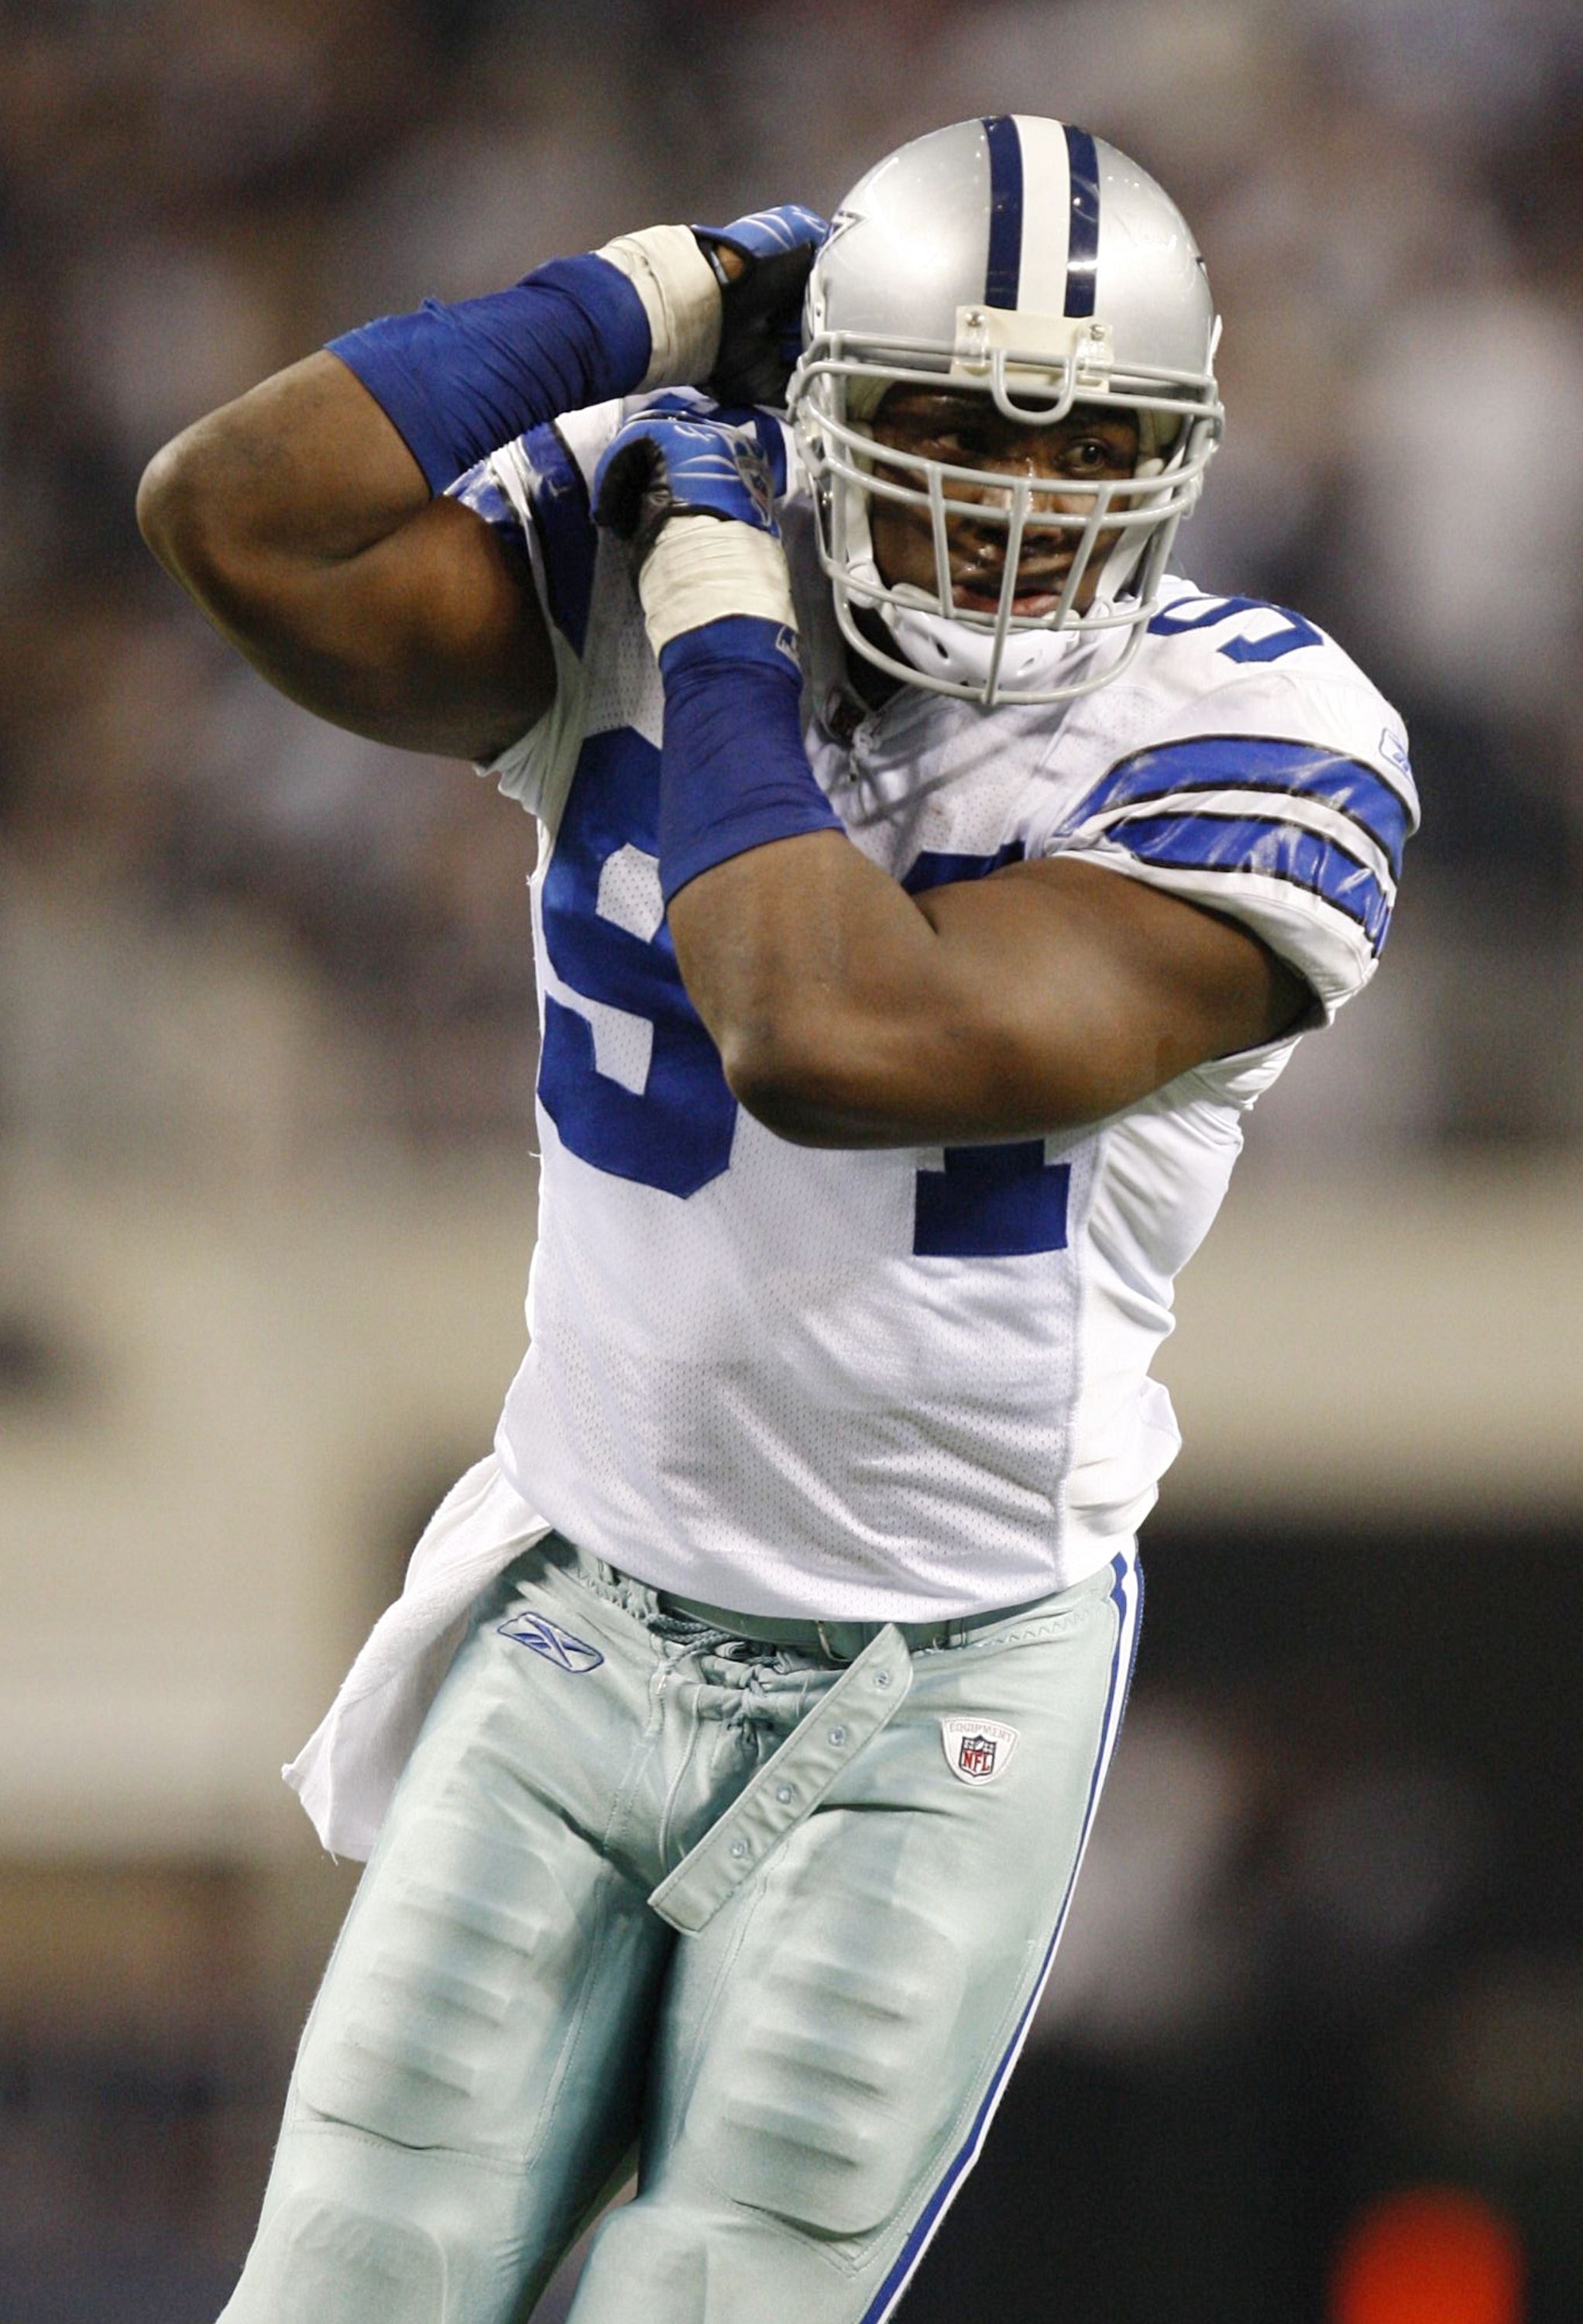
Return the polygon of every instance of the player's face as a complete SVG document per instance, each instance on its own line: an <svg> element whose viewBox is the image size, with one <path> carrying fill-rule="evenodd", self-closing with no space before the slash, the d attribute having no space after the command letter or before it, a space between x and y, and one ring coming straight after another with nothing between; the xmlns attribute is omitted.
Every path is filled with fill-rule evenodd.
<svg viewBox="0 0 1583 2324"><path fill-rule="evenodd" d="M877 443L959 467L1042 480L1029 514L1086 517L1092 510L1091 495L1063 488L1131 477L1137 458L1137 426L1132 415L1080 406L1052 424L1027 424L1006 418L984 395L908 386L890 389L875 416L874 433ZM875 563L888 586L909 582L933 594L936 582L934 540L927 507L874 496L870 510ZM950 518L947 528L953 599L962 610L993 613L998 609L1008 534L1004 522L980 521L965 512ZM1015 613L1034 617L1054 613L1080 536L1076 530L1029 533L1019 558ZM1004 514L1012 504L1010 489L950 482L949 496ZM1106 552L1118 536L1102 532L1077 586L1072 607L1086 612L1094 596ZM916 489L921 482L918 471L879 466L879 473Z"/></svg>

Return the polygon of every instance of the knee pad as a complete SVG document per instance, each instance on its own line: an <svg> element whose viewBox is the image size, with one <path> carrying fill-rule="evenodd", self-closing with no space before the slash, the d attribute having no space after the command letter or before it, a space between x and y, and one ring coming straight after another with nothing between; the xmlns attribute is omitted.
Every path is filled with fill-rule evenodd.
<svg viewBox="0 0 1583 2324"><path fill-rule="evenodd" d="M636 2287L640 2287L644 2313L667 2319L686 2318L693 2324L709 2324L719 2310L710 2309L709 2236L704 2219L667 2218L641 2199L612 2212L596 2234L579 2283L577 2305L594 2319L632 2316Z"/></svg>
<svg viewBox="0 0 1583 2324"><path fill-rule="evenodd" d="M409 2223L336 2202L297 2193L283 2200L260 2234L235 2295L224 2311L219 2324L443 2324L446 2315L446 2267L441 2247L433 2237Z"/></svg>
<svg viewBox="0 0 1583 2324"><path fill-rule="evenodd" d="M824 2239L861 2239L890 2219L950 2120L956 2098L949 2059L965 1982L962 1955L948 1935L923 1916L885 1900L885 1953L873 1950L874 1928L857 1897L847 1910L833 1909L778 1950L772 1983L731 1998L731 2035L719 2043L689 2106L684 2135L719 2190L734 2202L771 2214L799 2233Z"/></svg>
<svg viewBox="0 0 1583 2324"><path fill-rule="evenodd" d="M318 2116L400 2144L522 2160L529 2151L550 2080L571 2031L570 2007L583 1978L588 1932L559 1876L566 1839L547 1824L536 1854L437 1817L409 1832L401 1861L382 1867L382 1891L346 1934L330 2002L329 1987L305 2043L296 2079L300 2097Z"/></svg>

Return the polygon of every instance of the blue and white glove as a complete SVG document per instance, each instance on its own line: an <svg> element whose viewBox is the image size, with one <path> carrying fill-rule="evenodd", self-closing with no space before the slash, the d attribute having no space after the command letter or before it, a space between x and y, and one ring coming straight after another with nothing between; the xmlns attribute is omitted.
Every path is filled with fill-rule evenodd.
<svg viewBox="0 0 1583 2324"><path fill-rule="evenodd" d="M747 616L796 631L789 580L774 513L774 498L787 484L784 440L779 425L749 410L732 414L732 425L677 399L664 399L626 421L612 439L595 469L593 498L595 521L632 547L648 632L657 656L675 638L719 620Z"/></svg>
<svg viewBox="0 0 1583 2324"><path fill-rule="evenodd" d="M720 284L722 317L721 338L716 364L704 384L722 402L781 406L789 375L801 352L804 291L814 258L830 231L826 221L804 206L790 204L757 212L722 227L695 224L692 229ZM732 251L745 263L733 280L718 257L721 246Z"/></svg>
<svg viewBox="0 0 1583 2324"><path fill-rule="evenodd" d="M640 558L649 550L662 525L673 515L701 514L740 522L778 537L772 500L787 487L785 438L778 424L741 407L722 414L706 410L687 398L667 396L658 399L622 425L608 444L595 469L593 497L595 521L631 544Z"/></svg>
<svg viewBox="0 0 1583 2324"><path fill-rule="evenodd" d="M620 237L593 254L549 263L506 290L449 306L430 300L410 315L381 318L329 343L331 351L361 380L406 440L432 490L437 492L500 444L550 418L612 398L712 381L728 400L778 401L796 352L796 316L813 255L826 230L815 215L796 205L761 212L719 230L667 224ZM744 265L730 281L715 245L737 251Z"/></svg>

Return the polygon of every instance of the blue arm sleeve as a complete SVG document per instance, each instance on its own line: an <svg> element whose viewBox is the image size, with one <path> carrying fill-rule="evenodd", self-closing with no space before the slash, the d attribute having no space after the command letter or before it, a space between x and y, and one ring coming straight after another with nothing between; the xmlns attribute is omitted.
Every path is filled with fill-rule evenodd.
<svg viewBox="0 0 1583 2324"><path fill-rule="evenodd" d="M401 434L434 493L441 492L463 471L502 443L557 415L631 392L641 383L650 359L650 330L638 291L618 269L595 254L552 262L502 292L449 306L428 300L414 314L380 318L330 342L329 348L362 381Z"/></svg>
<svg viewBox="0 0 1583 2324"><path fill-rule="evenodd" d="M688 632L666 646L659 659L665 693L658 840L661 890L667 904L684 885L715 864L770 841L842 825L814 778L802 743L799 719L801 680L793 636L768 620L732 615Z"/></svg>

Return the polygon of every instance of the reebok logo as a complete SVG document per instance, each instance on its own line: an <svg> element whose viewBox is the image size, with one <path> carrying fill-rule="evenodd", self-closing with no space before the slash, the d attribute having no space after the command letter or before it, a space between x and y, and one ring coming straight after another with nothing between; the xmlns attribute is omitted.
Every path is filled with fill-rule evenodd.
<svg viewBox="0 0 1583 2324"><path fill-rule="evenodd" d="M581 1674L598 1667L605 1658L600 1651L548 1618L526 1611L499 1627L499 1634L511 1639L573 1674Z"/></svg>

